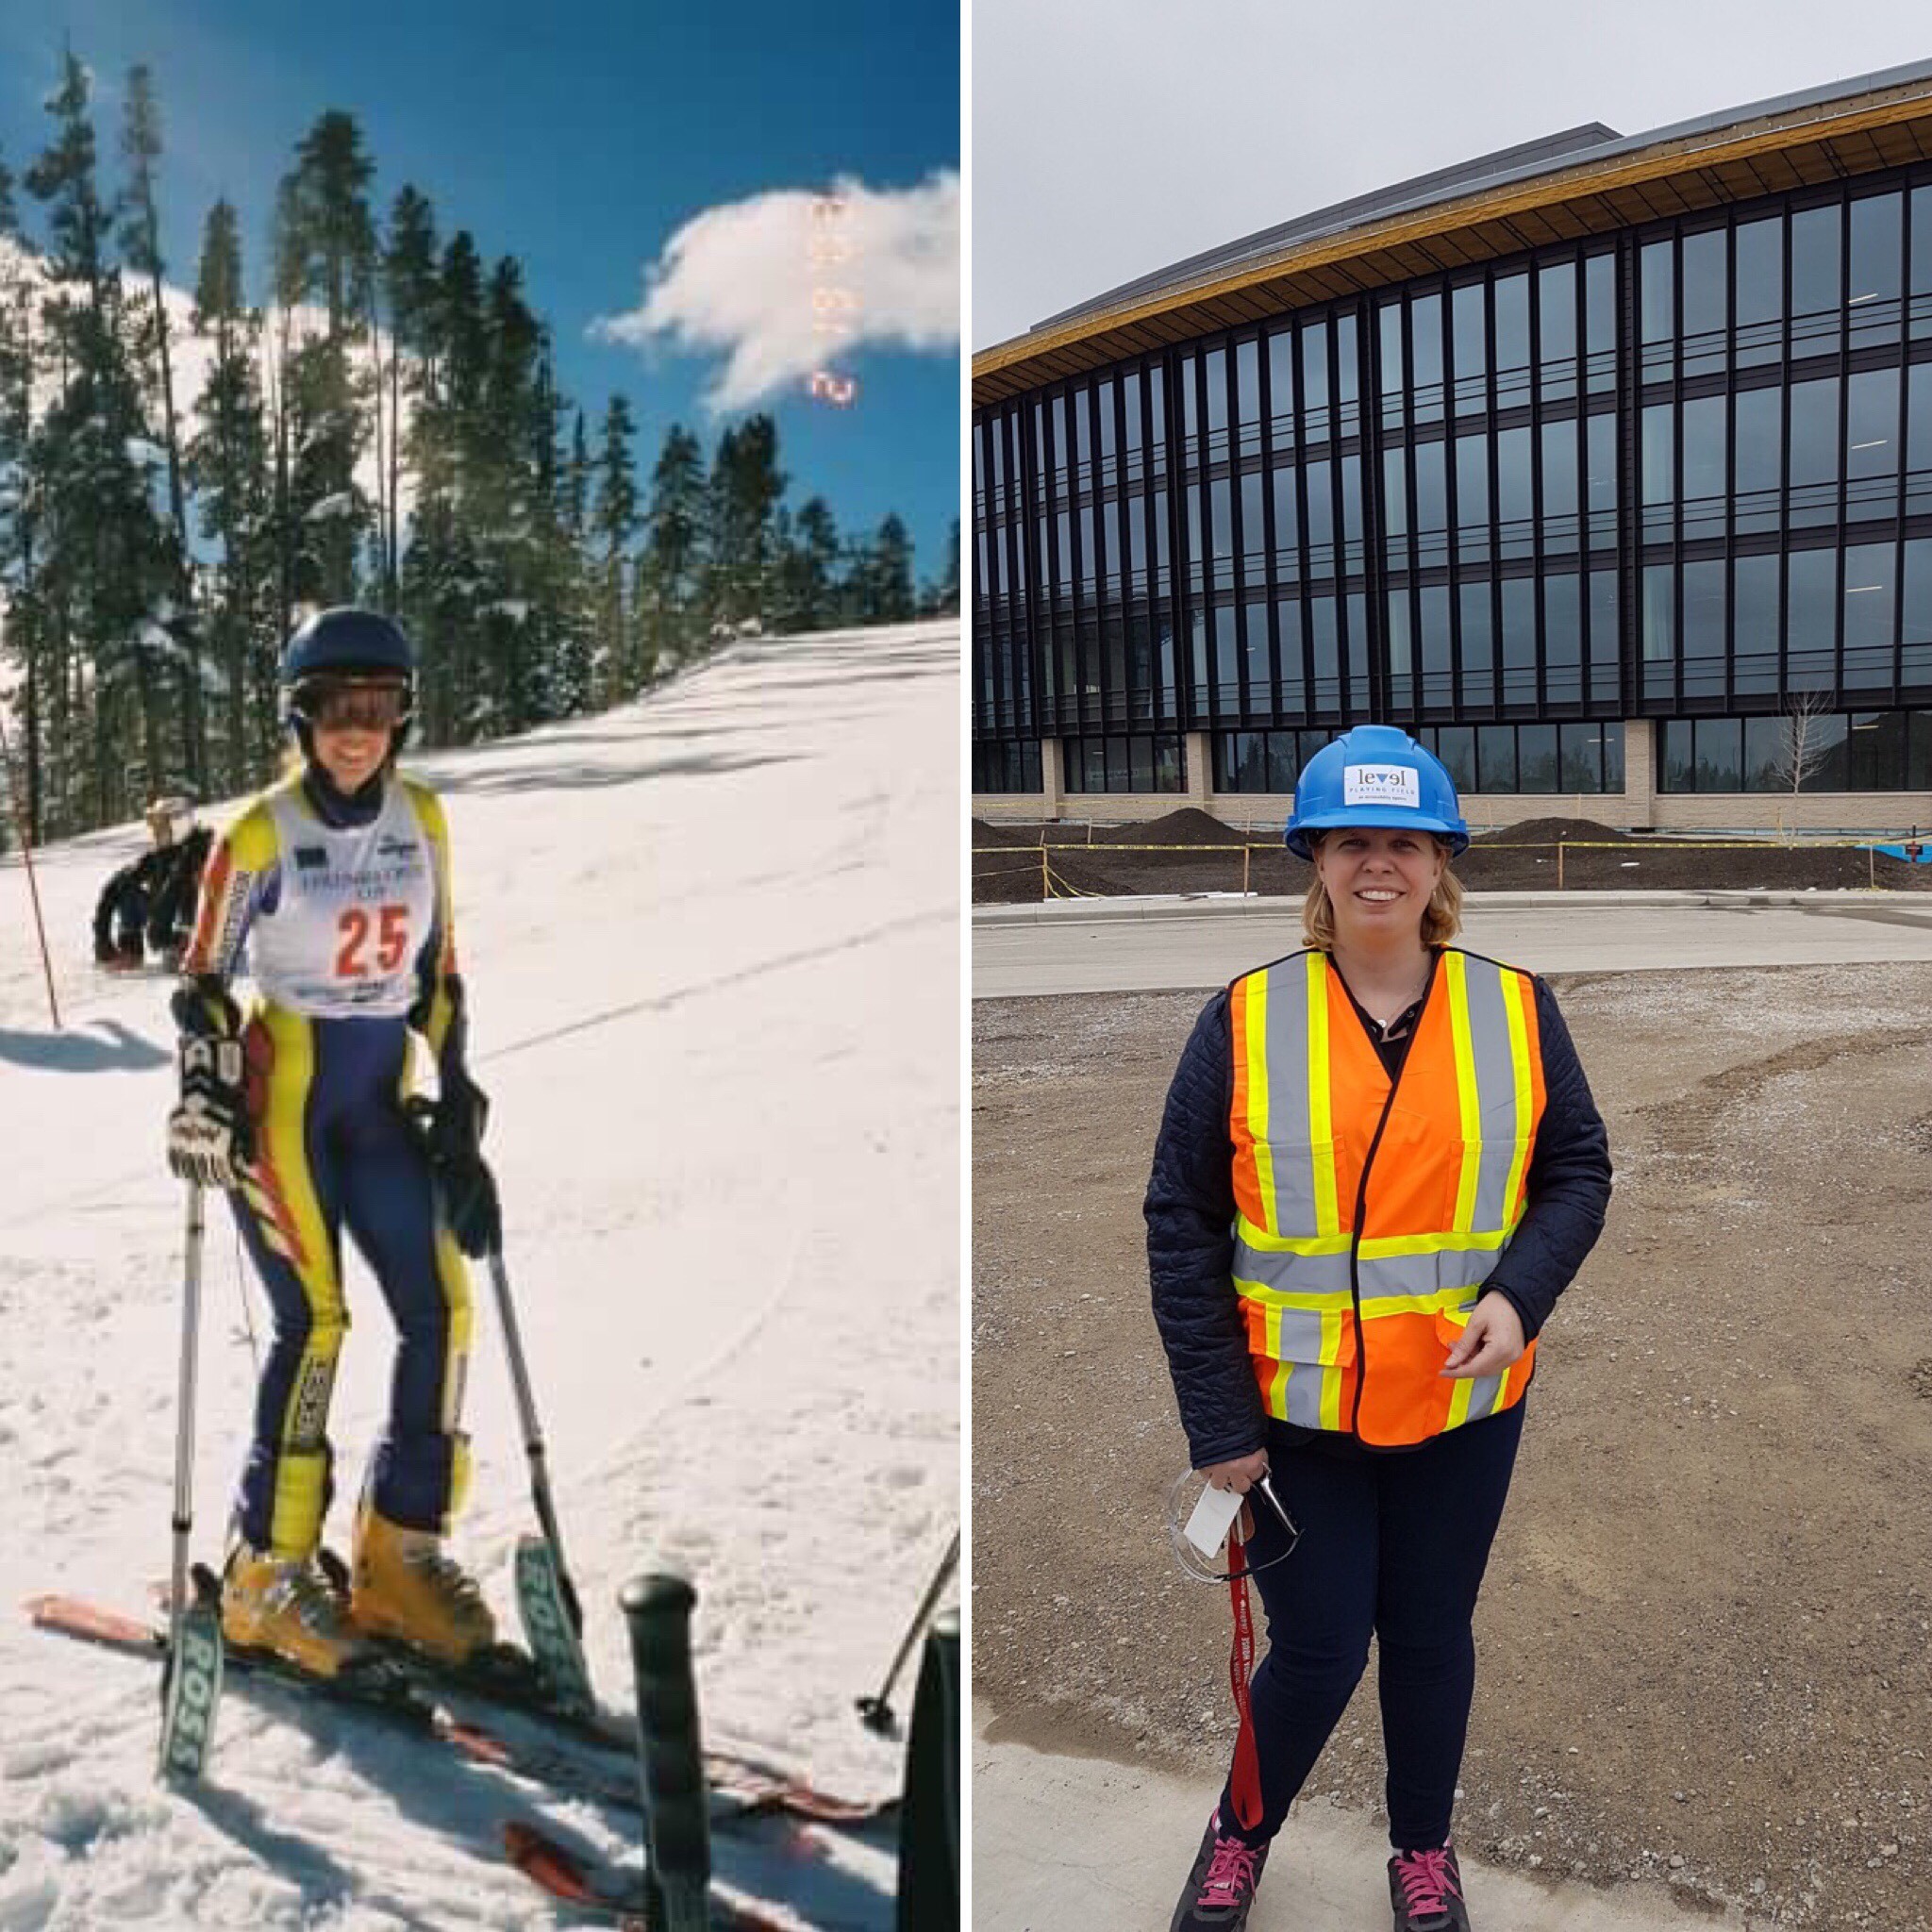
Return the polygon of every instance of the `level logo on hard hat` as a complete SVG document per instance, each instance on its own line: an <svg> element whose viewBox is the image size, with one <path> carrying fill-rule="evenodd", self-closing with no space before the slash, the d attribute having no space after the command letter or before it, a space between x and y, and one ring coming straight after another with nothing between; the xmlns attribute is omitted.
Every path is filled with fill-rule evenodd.
<svg viewBox="0 0 1932 1932"><path fill-rule="evenodd" d="M1284 833L1289 849L1304 859L1314 856L1309 837L1346 826L1403 827L1430 834L1446 845L1452 857L1468 846L1468 831L1449 772L1441 760L1398 727L1362 724L1338 736L1307 760L1297 779L1293 810Z"/></svg>
<svg viewBox="0 0 1932 1932"><path fill-rule="evenodd" d="M1391 807L1419 810L1421 806L1419 774L1412 766L1384 764L1350 764L1343 769L1343 804Z"/></svg>

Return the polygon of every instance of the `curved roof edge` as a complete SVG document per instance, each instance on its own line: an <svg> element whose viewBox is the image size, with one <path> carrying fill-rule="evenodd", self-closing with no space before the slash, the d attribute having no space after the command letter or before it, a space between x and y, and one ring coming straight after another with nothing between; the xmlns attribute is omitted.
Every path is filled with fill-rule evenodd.
<svg viewBox="0 0 1932 1932"><path fill-rule="evenodd" d="M1589 124L1361 195L1170 264L1046 319L1024 334L974 353L971 372L977 380L1069 348L1104 330L1131 326L1194 301L1424 235L1446 233L1524 208L1605 192L1623 183L1707 169L1728 157L1824 140L1859 118L1872 125L1910 117L1914 102L1932 113L1932 58L1737 108L1624 138L1600 124ZM1063 372L1042 371L1043 381Z"/></svg>
<svg viewBox="0 0 1932 1932"><path fill-rule="evenodd" d="M1056 327L1087 314L1102 312L1140 293L1149 293L1267 251L1341 232L1374 217L1448 198L1449 191L1477 186L1520 173L1531 175L1564 158L1623 140L1616 131L1600 123L1591 123L1350 198L1149 273L1034 324L1028 333Z"/></svg>

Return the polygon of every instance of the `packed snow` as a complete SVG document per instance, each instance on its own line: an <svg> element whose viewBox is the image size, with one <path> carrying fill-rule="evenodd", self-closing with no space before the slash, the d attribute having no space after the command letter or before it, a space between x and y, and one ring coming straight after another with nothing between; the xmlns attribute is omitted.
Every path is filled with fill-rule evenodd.
<svg viewBox="0 0 1932 1932"><path fill-rule="evenodd" d="M708 1742L742 1741L843 1793L896 1790L901 1752L858 1724L854 1699L874 1690L958 1520L959 1481L958 623L747 642L630 708L480 749L408 759L442 790L454 837L458 948L473 995L475 1072L493 1101L488 1145L506 1202L506 1250L594 1676L608 1704L633 1705L618 1588L653 1567L691 1575L702 1720ZM190 1793L156 1782L157 1673L29 1626L21 1601L58 1589L140 1614L169 1564L184 1198L160 1151L175 1080L164 977L109 978L92 965L89 921L102 881L144 844L138 824L52 847L37 862L64 1024L51 1026L18 855L0 862L1 1318L8 1347L0 1390L0 1559L10 1596L0 1640L0 1932L129 1924L244 1927L534 1927L574 1923L500 1858L500 1822L524 1815L634 1860L635 1821L474 1766L364 1720L230 1679L206 1784ZM194 1481L196 1555L218 1561L266 1314L222 1204L210 1202ZM487 1277L479 1271L466 1421L476 1454L471 1500L454 1541L511 1627L509 1553L532 1522L526 1467ZM875 1931L892 1924L892 1836L812 1831L715 1836L720 1878L794 1903L802 1923ZM328 1527L339 1546L383 1406L391 1334L379 1296L351 1251L349 1334L331 1417L341 1491Z"/></svg>

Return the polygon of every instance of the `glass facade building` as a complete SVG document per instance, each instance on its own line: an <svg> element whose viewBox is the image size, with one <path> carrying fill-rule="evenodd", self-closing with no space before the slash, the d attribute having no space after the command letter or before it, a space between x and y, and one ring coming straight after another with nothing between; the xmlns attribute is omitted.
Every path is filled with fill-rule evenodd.
<svg viewBox="0 0 1932 1932"><path fill-rule="evenodd" d="M1561 233L1584 177L1665 139L1584 141L1552 168L1471 164L1427 242L1366 253L1387 225L1369 221L1357 261L1311 217L1320 274L1248 279L1218 308L1257 311L1205 330L1198 269L1157 342L1108 355L1134 329L1099 327L1070 355L1065 327L1030 365L1023 337L985 382L974 367L972 655L974 791L981 794L1135 792L1152 800L1291 791L1301 758L1352 721L1394 722L1424 736L1472 791L1539 793L1729 793L1749 824L1753 794L1791 790L1772 742L1804 708L1812 747L1804 790L1907 791L1932 788L1932 139L1895 135L1808 166L1817 125L1688 193L1666 159L1591 232ZM1535 196L1547 184L1541 221L1491 219L1491 207ZM1744 141L1761 108L1704 125ZM1364 285L1307 300L1312 286ZM1417 225L1413 198L1389 218Z"/></svg>

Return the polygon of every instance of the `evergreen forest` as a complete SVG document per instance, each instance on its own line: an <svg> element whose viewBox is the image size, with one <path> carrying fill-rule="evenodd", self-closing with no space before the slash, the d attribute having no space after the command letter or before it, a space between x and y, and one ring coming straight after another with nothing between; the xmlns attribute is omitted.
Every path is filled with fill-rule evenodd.
<svg viewBox="0 0 1932 1932"><path fill-rule="evenodd" d="M958 522L941 570L917 587L909 534L896 514L863 533L843 532L823 496L792 503L772 417L754 413L722 427L712 446L675 424L649 458L623 393L590 413L557 387L550 336L515 258L488 258L470 231L444 227L427 194L407 184L378 211L373 161L352 113L325 111L302 138L278 183L265 258L252 264L233 205L208 207L191 279L160 248L161 113L149 70L129 72L111 178L101 163L87 70L70 51L48 106L47 145L16 175L0 157L0 583L9 814L37 841L122 821L156 795L230 796L264 780L280 756L276 674L280 647L305 606L360 603L396 615L420 650L417 739L440 746L497 737L623 702L733 636L893 621L958 608Z"/></svg>

